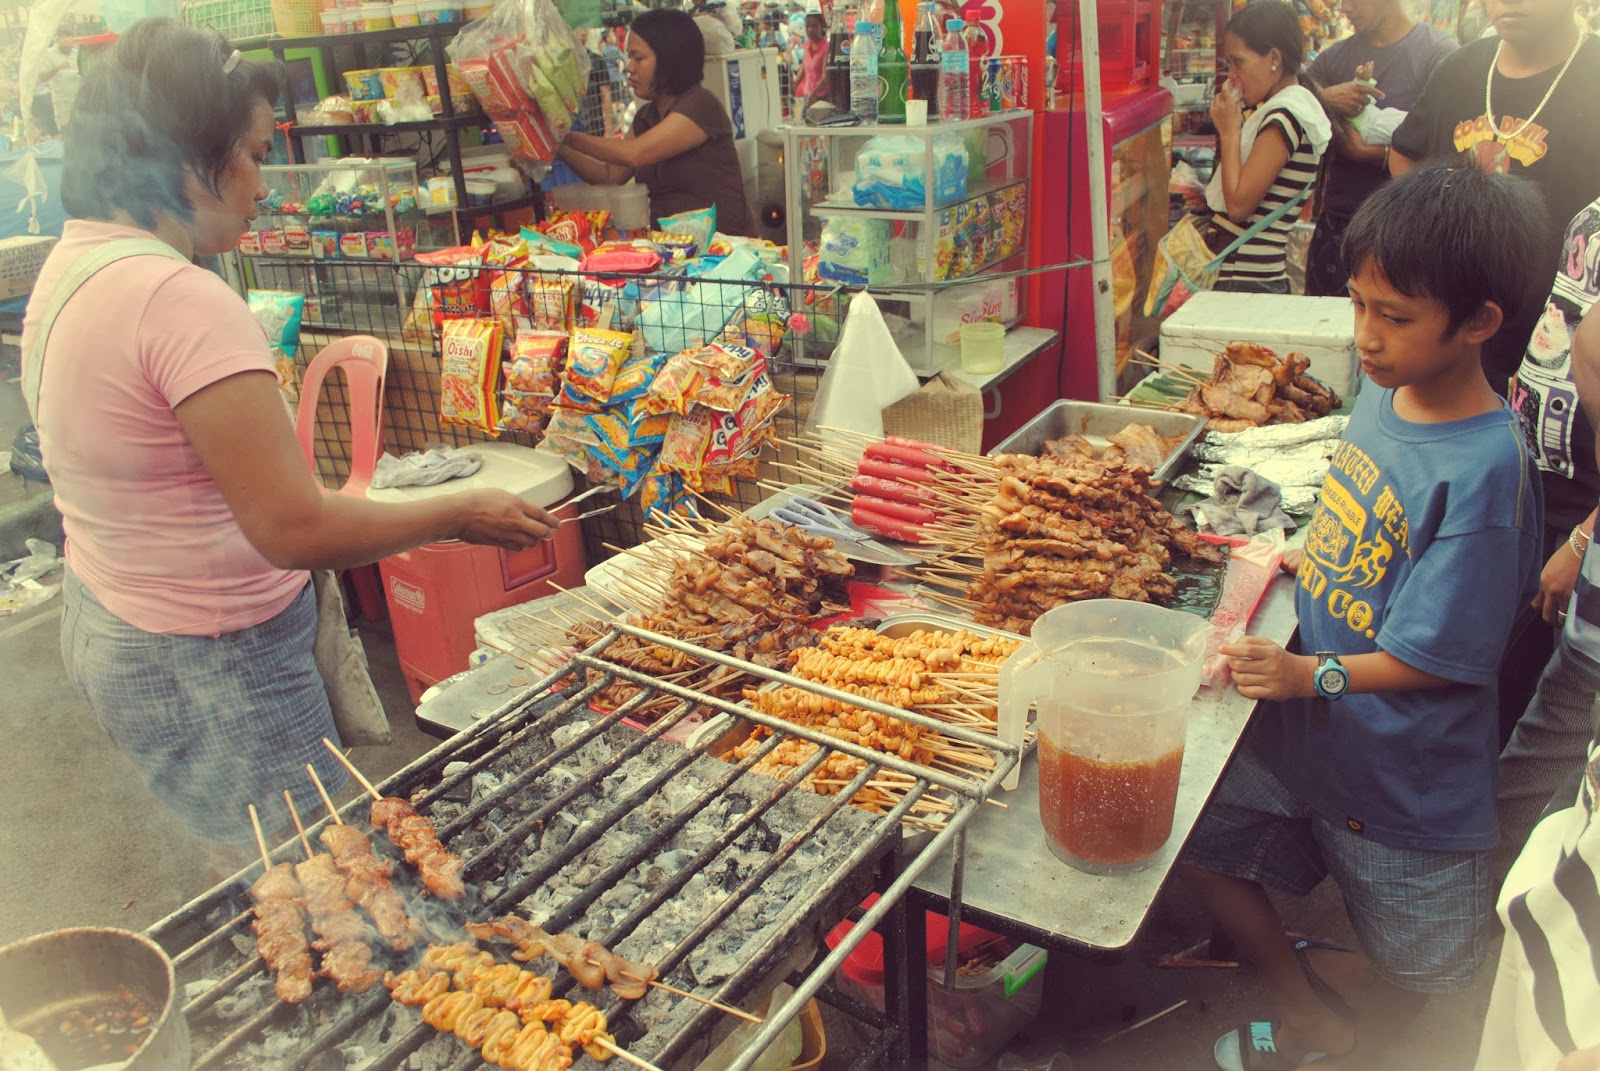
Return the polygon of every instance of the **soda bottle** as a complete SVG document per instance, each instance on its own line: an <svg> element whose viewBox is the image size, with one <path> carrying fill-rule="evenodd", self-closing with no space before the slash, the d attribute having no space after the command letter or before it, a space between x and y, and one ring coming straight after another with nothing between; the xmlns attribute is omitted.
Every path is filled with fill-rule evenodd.
<svg viewBox="0 0 1600 1071"><path fill-rule="evenodd" d="M913 37L913 53L910 71L911 83L911 94L913 98L926 101L933 105L937 97L939 78L939 58L942 33L938 24L933 0L921 0L918 5L918 12Z"/></svg>
<svg viewBox="0 0 1600 1071"><path fill-rule="evenodd" d="M885 6L885 19L882 26L882 38L878 61L878 70L881 86L878 108L879 121L887 123L905 122L905 102L907 93L908 65L904 49L902 27L897 5L891 0Z"/></svg>
<svg viewBox="0 0 1600 1071"><path fill-rule="evenodd" d="M847 20L847 4L842 0L832 6L829 39L829 49L826 62L829 89L827 99L837 113L843 114L850 111L850 68L849 63L850 41Z"/></svg>
<svg viewBox="0 0 1600 1071"><path fill-rule="evenodd" d="M984 89L989 67L988 61L989 45L987 36L980 24L977 5L969 5L965 13L963 36L967 49L969 64L969 87L971 98L968 114L975 116L987 113L989 109L984 94Z"/></svg>
<svg viewBox="0 0 1600 1071"><path fill-rule="evenodd" d="M857 18L856 35L851 44L850 61L850 110L864 123L876 123L878 119L878 106L881 89L878 65L879 57L878 26L872 22Z"/></svg>
<svg viewBox="0 0 1600 1071"><path fill-rule="evenodd" d="M946 21L946 32L941 48L938 93L939 116L942 121L960 121L969 118L971 105L970 71L966 43L962 33L964 24L962 20L953 18Z"/></svg>

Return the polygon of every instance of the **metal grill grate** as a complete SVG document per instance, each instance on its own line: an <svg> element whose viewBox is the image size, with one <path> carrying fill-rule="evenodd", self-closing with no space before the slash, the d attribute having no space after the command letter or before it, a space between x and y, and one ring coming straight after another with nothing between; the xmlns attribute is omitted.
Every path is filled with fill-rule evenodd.
<svg viewBox="0 0 1600 1071"><path fill-rule="evenodd" d="M752 1000L812 957L821 933L848 912L895 852L903 819L925 793L936 792L955 805L939 834L896 876L883 872L884 895L845 941L800 979L792 1000L769 1016L741 1071L822 986L857 943L890 912L924 866L945 849L962 852L965 823L1018 759L1018 749L985 735L872 702L620 623L586 650L463 733L399 772L381 787L387 795L409 796L436 821L446 846L467 859L471 918L532 910L549 929L572 931L656 968L664 981L729 1004ZM150 932L174 957L189 996L185 1011L196 1042L195 1071L229 1067L344 1067L357 1045L372 1069L478 1066L479 1056L390 1004L382 989L347 998L322 981L305 1005L277 1003L250 938L247 890L253 866L158 923ZM968 778L881 753L629 669L607 659L607 650L625 635L659 644L763 678L797 686L984 747L995 756L995 770L982 779ZM586 995L566 973L555 974L556 996L585 997L606 1013L620 1045L664 1067L692 1067L731 1026L722 1012L657 990L629 1005L607 993ZM681 748L660 738L697 706L773 732L760 748L735 764L713 757L711 739ZM883 768L911 775L916 783L888 814L868 814L848 801ZM834 797L794 790L834 750L866 760L858 776ZM749 771L768 752L796 736L822 746L783 782ZM637 696L602 717L589 709L591 697L618 678L641 685ZM680 702L643 733L620 724L634 708L665 695ZM421 919L439 941L454 940L463 917L432 903ZM345 819L364 827L365 800L344 807ZM290 843L274 852L275 862L299 859L298 847ZM950 917L959 920L959 864ZM570 682L574 669L592 671L581 685Z"/></svg>

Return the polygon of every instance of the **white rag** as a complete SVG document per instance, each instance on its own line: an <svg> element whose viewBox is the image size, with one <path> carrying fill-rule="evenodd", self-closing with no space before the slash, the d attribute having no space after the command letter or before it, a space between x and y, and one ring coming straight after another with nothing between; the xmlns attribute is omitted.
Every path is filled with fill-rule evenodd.
<svg viewBox="0 0 1600 1071"><path fill-rule="evenodd" d="M435 446L426 451L412 453L398 458L386 453L379 457L371 484L374 489L414 486L431 486L453 479L469 476L478 471L483 463L478 455L461 449Z"/></svg>
<svg viewBox="0 0 1600 1071"><path fill-rule="evenodd" d="M1240 155L1241 165L1248 160L1256 137L1266 117L1273 111L1287 112L1296 119L1311 141L1313 150L1318 157L1325 151L1332 137L1332 125L1322 105L1310 91L1295 83L1280 91L1261 105L1243 123L1240 138ZM1222 169L1220 160L1206 190L1207 205L1215 212L1226 215L1227 210L1222 188Z"/></svg>

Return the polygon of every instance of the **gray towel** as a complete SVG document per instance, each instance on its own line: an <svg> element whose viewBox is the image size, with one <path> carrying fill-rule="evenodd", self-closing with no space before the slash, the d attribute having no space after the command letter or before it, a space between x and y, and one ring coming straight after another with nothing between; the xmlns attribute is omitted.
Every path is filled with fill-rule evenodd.
<svg viewBox="0 0 1600 1071"><path fill-rule="evenodd" d="M375 489L414 486L429 486L474 474L483 463L476 454L458 448L435 446L423 452L417 452L398 457L384 453L378 460L371 485Z"/></svg>
<svg viewBox="0 0 1600 1071"><path fill-rule="evenodd" d="M1253 535L1265 530L1276 528L1291 531L1296 527L1282 507L1282 494L1278 486L1249 469L1234 465L1223 468L1215 478L1213 497L1190 507L1202 529L1221 535Z"/></svg>

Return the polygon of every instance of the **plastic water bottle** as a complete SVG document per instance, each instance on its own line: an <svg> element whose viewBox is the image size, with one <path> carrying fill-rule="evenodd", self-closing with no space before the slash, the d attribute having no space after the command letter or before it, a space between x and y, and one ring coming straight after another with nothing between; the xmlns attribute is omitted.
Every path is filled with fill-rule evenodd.
<svg viewBox="0 0 1600 1071"><path fill-rule="evenodd" d="M858 19L857 31L850 50L850 90L851 112L864 123L876 123L878 119L878 104L882 90L879 77L879 63L878 24Z"/></svg>
<svg viewBox="0 0 1600 1071"><path fill-rule="evenodd" d="M969 118L971 94L969 60L965 40L963 36L964 20L950 18L946 23L946 35L941 45L938 96L939 115L942 121L961 121Z"/></svg>

